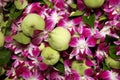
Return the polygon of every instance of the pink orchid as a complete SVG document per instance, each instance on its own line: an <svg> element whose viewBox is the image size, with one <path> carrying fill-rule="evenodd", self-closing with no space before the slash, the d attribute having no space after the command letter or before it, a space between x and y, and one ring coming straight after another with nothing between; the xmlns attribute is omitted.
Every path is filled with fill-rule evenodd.
<svg viewBox="0 0 120 80"><path fill-rule="evenodd" d="M85 58L85 55L92 56L92 53L90 49L88 48L90 47L94 47L96 44L96 39L93 37L88 37L86 40L85 37L81 36L79 38L75 37L72 38L70 44L71 47L75 47L74 48L71 54L70 55L70 59L74 57L75 55L76 57L76 59L82 59L81 55L82 56L83 54Z"/></svg>

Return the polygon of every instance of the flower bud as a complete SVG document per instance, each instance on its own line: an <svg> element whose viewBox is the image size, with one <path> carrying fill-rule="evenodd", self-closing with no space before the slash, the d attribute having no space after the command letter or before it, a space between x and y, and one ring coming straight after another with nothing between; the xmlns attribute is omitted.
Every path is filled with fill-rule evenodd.
<svg viewBox="0 0 120 80"><path fill-rule="evenodd" d="M4 44L4 35L0 30L0 46L1 48Z"/></svg>
<svg viewBox="0 0 120 80"><path fill-rule="evenodd" d="M42 60L45 64L49 65L53 65L57 63L59 61L60 57L60 56L59 52L55 50L50 47L47 47L43 49L41 55L43 59Z"/></svg>
<svg viewBox="0 0 120 80"><path fill-rule="evenodd" d="M34 30L44 30L45 26L45 22L43 18L39 15L34 13L30 13L32 14L29 14L26 16L25 17L23 20L21 24L23 33L28 36L33 36Z"/></svg>
<svg viewBox="0 0 120 80"><path fill-rule="evenodd" d="M119 69L120 69L120 62L115 60L110 57L107 57L105 60L106 65L112 68Z"/></svg>
<svg viewBox="0 0 120 80"><path fill-rule="evenodd" d="M16 7L16 8L20 10L25 8L28 4L28 1L26 0L15 0L14 3L14 4Z"/></svg>
<svg viewBox="0 0 120 80"><path fill-rule="evenodd" d="M56 27L50 34L49 32L49 36L48 41L50 46L55 49L59 51L62 51L67 49L68 48L71 37L71 36L70 32L66 29L62 27Z"/></svg>
<svg viewBox="0 0 120 80"><path fill-rule="evenodd" d="M102 6L104 2L104 0L83 0L86 6L90 7L91 8L98 8Z"/></svg>
<svg viewBox="0 0 120 80"><path fill-rule="evenodd" d="M72 67L71 65L72 69L76 70L82 77L84 75L84 71L89 68L91 67L88 67L85 63L81 61L82 62L78 61L73 61L72 63Z"/></svg>

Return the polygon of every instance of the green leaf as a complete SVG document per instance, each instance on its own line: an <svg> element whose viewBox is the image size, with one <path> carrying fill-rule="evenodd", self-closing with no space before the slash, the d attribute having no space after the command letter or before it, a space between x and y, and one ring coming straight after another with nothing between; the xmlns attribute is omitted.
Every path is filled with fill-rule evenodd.
<svg viewBox="0 0 120 80"><path fill-rule="evenodd" d="M0 66L4 66L5 65L9 62L11 54L11 52L7 49L1 49L0 52Z"/></svg>
<svg viewBox="0 0 120 80"><path fill-rule="evenodd" d="M103 67L103 70L109 70L110 69L109 66L108 66L104 63L102 63Z"/></svg>
<svg viewBox="0 0 120 80"><path fill-rule="evenodd" d="M104 15L102 15L101 17L100 15L99 21L103 21L107 19L108 18Z"/></svg>
<svg viewBox="0 0 120 80"><path fill-rule="evenodd" d="M30 42L30 38L25 35L21 32L13 36L13 39L22 44L29 44Z"/></svg>
<svg viewBox="0 0 120 80"><path fill-rule="evenodd" d="M47 5L49 6L47 7L53 8L53 6L52 2L51 2L48 0L43 0L43 2Z"/></svg>
<svg viewBox="0 0 120 80"><path fill-rule="evenodd" d="M62 73L64 73L64 64L60 62L59 62L55 65L55 69L56 68Z"/></svg>
<svg viewBox="0 0 120 80"><path fill-rule="evenodd" d="M116 46L115 45L111 45L109 48L109 54L111 58L115 59L120 58L120 56L116 55Z"/></svg>
<svg viewBox="0 0 120 80"><path fill-rule="evenodd" d="M84 22L91 27L94 27L95 18L95 14L91 14L90 16L82 16Z"/></svg>
<svg viewBox="0 0 120 80"><path fill-rule="evenodd" d="M74 3L73 3L69 5L71 6L69 7L72 7L74 9L78 8L76 7L78 6Z"/></svg>
<svg viewBox="0 0 120 80"><path fill-rule="evenodd" d="M16 18L20 16L22 12L22 10L18 10L17 12L16 10L13 16L12 14L12 18L16 19Z"/></svg>
<svg viewBox="0 0 120 80"><path fill-rule="evenodd" d="M120 62L108 56L105 58L105 62L108 67L116 69L120 69Z"/></svg>
<svg viewBox="0 0 120 80"><path fill-rule="evenodd" d="M12 5L10 9L10 14L13 14L14 13L16 8L15 9L15 5Z"/></svg>
<svg viewBox="0 0 120 80"><path fill-rule="evenodd" d="M114 40L115 42L117 39L108 35L106 35L105 40L106 43L111 43L112 45Z"/></svg>
<svg viewBox="0 0 120 80"><path fill-rule="evenodd" d="M83 12L78 10L76 11L71 13L70 16L71 17L75 17L83 15Z"/></svg>
<svg viewBox="0 0 120 80"><path fill-rule="evenodd" d="M15 19L20 16L23 11L24 10L19 10L15 8L15 4L14 6L13 4L10 10L10 17L13 19Z"/></svg>

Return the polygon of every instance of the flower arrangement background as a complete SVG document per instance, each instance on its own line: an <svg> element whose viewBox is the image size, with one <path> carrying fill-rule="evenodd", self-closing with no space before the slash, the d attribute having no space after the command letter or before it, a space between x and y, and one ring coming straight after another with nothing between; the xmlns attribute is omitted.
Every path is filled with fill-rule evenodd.
<svg viewBox="0 0 120 80"><path fill-rule="evenodd" d="M0 0L0 80L120 80L120 0L63 0Z"/></svg>

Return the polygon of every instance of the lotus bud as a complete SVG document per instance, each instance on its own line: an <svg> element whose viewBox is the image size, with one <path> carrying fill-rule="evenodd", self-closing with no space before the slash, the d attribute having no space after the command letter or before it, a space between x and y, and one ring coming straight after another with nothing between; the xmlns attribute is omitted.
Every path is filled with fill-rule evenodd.
<svg viewBox="0 0 120 80"><path fill-rule="evenodd" d="M30 42L30 38L25 35L21 32L13 36L13 39L22 44L29 44Z"/></svg>
<svg viewBox="0 0 120 80"><path fill-rule="evenodd" d="M48 65L52 65L56 64L59 60L60 59L60 55L58 51L55 50L50 47L47 47L43 49L41 55L43 59L42 61L46 64Z"/></svg>
<svg viewBox="0 0 120 80"><path fill-rule="evenodd" d="M45 22L43 18L39 15L34 13L30 14L29 14L23 19L22 24L22 29L23 33L27 35L28 36L32 36L35 29L36 30L44 30L45 26Z"/></svg>
<svg viewBox="0 0 120 80"><path fill-rule="evenodd" d="M0 46L1 48L4 44L4 35L0 30Z"/></svg>
<svg viewBox="0 0 120 80"><path fill-rule="evenodd" d="M48 42L51 47L59 51L62 51L67 49L68 48L71 37L71 36L70 32L66 29L62 27L57 27L50 33L49 34Z"/></svg>
<svg viewBox="0 0 120 80"><path fill-rule="evenodd" d="M116 69L120 69L120 61L117 61L111 58L112 57L107 57L105 60L106 65L112 68Z"/></svg>
<svg viewBox="0 0 120 80"><path fill-rule="evenodd" d="M16 7L16 8L20 10L25 8L28 4L28 1L26 0L15 0L14 3L14 4Z"/></svg>
<svg viewBox="0 0 120 80"><path fill-rule="evenodd" d="M80 61L73 61L72 64L71 68L75 70L82 76L84 75L84 71L89 68L91 68L87 66L84 62Z"/></svg>
<svg viewBox="0 0 120 80"><path fill-rule="evenodd" d="M102 6L104 2L104 0L83 0L85 5L91 8L98 8Z"/></svg>

